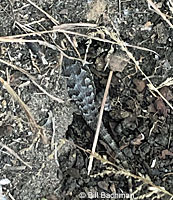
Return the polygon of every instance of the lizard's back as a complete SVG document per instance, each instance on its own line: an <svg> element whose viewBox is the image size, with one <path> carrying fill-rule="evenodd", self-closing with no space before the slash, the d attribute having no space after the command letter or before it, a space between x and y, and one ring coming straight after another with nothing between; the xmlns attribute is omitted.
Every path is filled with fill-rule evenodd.
<svg viewBox="0 0 173 200"><path fill-rule="evenodd" d="M94 82L92 74L88 66L87 65L83 66L80 62L75 62L75 64L68 65L64 67L64 75L68 77L67 80L68 93L70 97L76 104L79 108L81 112L83 117L92 130L96 129L97 122L98 108L96 101L96 91ZM112 149L118 153L120 151L119 150L115 142L111 136L108 132L106 128L102 125L102 126L100 130L100 134L102 138Z"/></svg>

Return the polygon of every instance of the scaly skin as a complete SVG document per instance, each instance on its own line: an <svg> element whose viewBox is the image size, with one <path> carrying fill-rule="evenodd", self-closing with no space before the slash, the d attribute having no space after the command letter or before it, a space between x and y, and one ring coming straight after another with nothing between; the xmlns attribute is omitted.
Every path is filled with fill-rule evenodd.
<svg viewBox="0 0 173 200"><path fill-rule="evenodd" d="M76 62L76 63L69 66L65 66L64 73L68 78L67 81L68 92L70 97L76 104L79 108L83 116L83 117L92 130L95 130L96 128L98 111L98 107L96 101L96 91L94 82L92 74L90 71L89 67L87 65L83 66L80 62ZM117 146L111 135L108 132L106 128L105 128L103 124L100 130L100 135L101 137L111 148L113 150L122 157L122 153Z"/></svg>
<svg viewBox="0 0 173 200"><path fill-rule="evenodd" d="M68 92L70 97L76 104L79 108L83 116L83 117L91 129L95 131L97 123L98 107L96 101L96 91L94 82L92 74L90 71L89 67L87 65L83 66L80 62L76 62L76 63L65 67L64 71L64 75L68 77L67 82ZM120 150L110 134L108 132L102 123L100 130L100 135L101 137L109 146L115 153L116 155L116 159L115 159L119 164L119 158L124 168L128 169L128 164L124 155ZM131 188L131 180L129 177L128 182L129 188Z"/></svg>

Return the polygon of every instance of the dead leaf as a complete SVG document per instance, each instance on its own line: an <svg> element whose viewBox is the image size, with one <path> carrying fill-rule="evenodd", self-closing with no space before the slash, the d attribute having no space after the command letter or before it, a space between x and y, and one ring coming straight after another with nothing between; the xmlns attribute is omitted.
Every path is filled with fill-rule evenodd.
<svg viewBox="0 0 173 200"><path fill-rule="evenodd" d="M166 118L167 114L167 109L164 102L163 101L161 97L158 97L158 99L156 99L155 103L155 107L159 114L163 114Z"/></svg>
<svg viewBox="0 0 173 200"><path fill-rule="evenodd" d="M173 99L173 95L170 89L168 88L170 87L165 87L167 86L163 87L160 89L160 93L169 101Z"/></svg>
<svg viewBox="0 0 173 200"><path fill-rule="evenodd" d="M151 113L156 113L157 112L155 108L155 106L152 102L148 107L148 112Z"/></svg>
<svg viewBox="0 0 173 200"><path fill-rule="evenodd" d="M153 24L149 21L147 22L146 22L144 26L147 27L151 27L152 25Z"/></svg>
<svg viewBox="0 0 173 200"><path fill-rule="evenodd" d="M145 81L137 79L134 79L133 82L135 85L138 92L141 92L145 89L146 85Z"/></svg>
<svg viewBox="0 0 173 200"><path fill-rule="evenodd" d="M122 72L129 61L129 60L126 55L125 53L121 53L117 52L113 54L110 56L110 64L109 62L110 68L113 72L114 71Z"/></svg>
<svg viewBox="0 0 173 200"><path fill-rule="evenodd" d="M100 15L104 13L105 9L106 9L107 3L105 0L95 0L91 3L89 11L87 14L87 20L89 21L93 20L92 21L94 20L95 21L99 19Z"/></svg>
<svg viewBox="0 0 173 200"><path fill-rule="evenodd" d="M134 138L131 142L131 144L135 145L139 145L143 142L141 141L144 140L144 138L145 138L143 134L138 135L135 139Z"/></svg>
<svg viewBox="0 0 173 200"><path fill-rule="evenodd" d="M160 158L165 159L166 155L173 156L173 152L171 152L167 149L162 151L162 156L161 154Z"/></svg>

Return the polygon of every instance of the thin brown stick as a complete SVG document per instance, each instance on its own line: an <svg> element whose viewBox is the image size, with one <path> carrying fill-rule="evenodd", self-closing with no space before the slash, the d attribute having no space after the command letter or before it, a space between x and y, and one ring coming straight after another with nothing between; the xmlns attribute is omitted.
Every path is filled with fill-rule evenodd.
<svg viewBox="0 0 173 200"><path fill-rule="evenodd" d="M31 80L34 85L40 89L38 90L40 90L49 97L55 101L57 101L59 103L63 103L65 102L61 99L50 94L45 90L38 84L33 80Z"/></svg>
<svg viewBox="0 0 173 200"><path fill-rule="evenodd" d="M24 110L28 119L28 120L30 123L31 127L34 132L38 129L38 126L34 118L29 110L29 108L20 98L17 94L10 86L5 80L0 77L0 81L3 85L7 91L8 91L15 101L17 101Z"/></svg>
<svg viewBox="0 0 173 200"><path fill-rule="evenodd" d="M14 100L18 102L21 107L24 110L28 120L30 124L31 130L38 135L41 135L42 139L45 144L47 144L48 140L45 134L44 133L43 129L37 124L29 109L29 108L21 99L17 94L10 86L5 80L0 77L0 82L2 83L5 88L13 98Z"/></svg>
<svg viewBox="0 0 173 200"><path fill-rule="evenodd" d="M151 0L147 0L148 4L152 6L153 8L157 13L158 14L166 21L171 28L173 28L173 26L171 22L166 18L166 15L161 12L158 8Z"/></svg>
<svg viewBox="0 0 173 200"><path fill-rule="evenodd" d="M94 154L95 152L98 139L101 125L102 121L102 119L104 108L106 101L109 90L110 85L113 73L113 71L111 71L110 70L109 75L106 86L103 99L102 102L100 111L98 120L97 125L95 136L92 148L92 154ZM88 175L89 175L92 168L93 158L93 157L91 154L88 167Z"/></svg>
<svg viewBox="0 0 173 200"><path fill-rule="evenodd" d="M29 0L27 0L27 1L40 11L44 14L56 25L55 27L57 26L58 27L59 22L45 11L39 7L33 2ZM87 26L91 27L91 25L92 24L86 23L73 23L72 22L71 27L75 28L74 27L76 26L89 27ZM77 49L71 40L71 39L66 32L65 34L64 32L64 36L65 35L67 39L73 47L79 57L80 57L80 55ZM67 29L68 24L64 24ZM96 26L97 25L92 25L92 26Z"/></svg>
<svg viewBox="0 0 173 200"><path fill-rule="evenodd" d="M31 75L25 70L15 65L14 65L7 61L0 59L0 62L13 68L14 69L19 71L29 77L30 79L35 80L35 77Z"/></svg>

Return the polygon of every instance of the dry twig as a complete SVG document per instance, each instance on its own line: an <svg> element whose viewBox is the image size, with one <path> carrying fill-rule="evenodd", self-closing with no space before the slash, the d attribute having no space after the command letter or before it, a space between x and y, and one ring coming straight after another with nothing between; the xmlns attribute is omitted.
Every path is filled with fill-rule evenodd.
<svg viewBox="0 0 173 200"><path fill-rule="evenodd" d="M38 125L37 124L29 109L29 108L20 98L15 91L11 88L9 84L0 77L0 81L3 85L7 91L8 91L15 101L17 101L19 104L23 109L24 110L30 124L31 128L31 129L33 132L41 135L44 142L47 143L47 138L43 132L42 128Z"/></svg>
<svg viewBox="0 0 173 200"><path fill-rule="evenodd" d="M113 73L113 71L110 71L109 74L108 81L107 79L107 84L105 90L104 95L101 106L100 110L99 117L97 124L97 126L95 136L92 148L92 154L96 153L95 152L98 139L99 135L100 127L101 127L102 119L104 108L106 101L110 85ZM89 176L92 166L93 160L93 156L91 154L88 167L88 174Z"/></svg>

